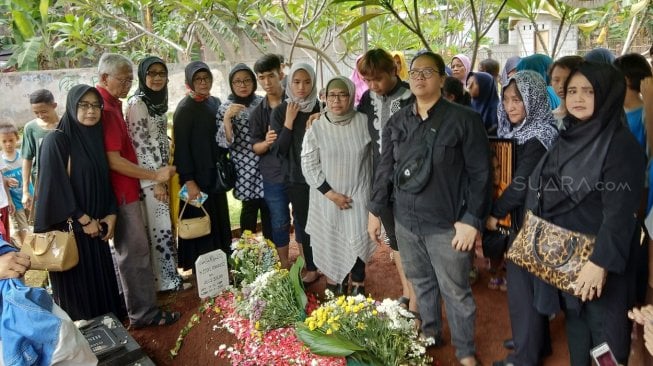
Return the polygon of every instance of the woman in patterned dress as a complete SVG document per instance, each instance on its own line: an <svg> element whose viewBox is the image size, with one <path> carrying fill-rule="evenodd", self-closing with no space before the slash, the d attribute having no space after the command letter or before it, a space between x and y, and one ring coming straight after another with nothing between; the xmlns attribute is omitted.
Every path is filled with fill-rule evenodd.
<svg viewBox="0 0 653 366"><path fill-rule="evenodd" d="M262 178L259 168L259 156L255 154L250 143L249 122L249 116L252 110L261 102L263 98L255 94L257 88L256 77L253 71L243 63L237 65L229 72L229 83L231 91L227 101L219 107L217 114L217 124L218 130L216 139L219 146L230 149L231 157L236 167L237 175L234 191L234 196L242 202L240 221L241 230L257 231L257 218L260 210L264 237L270 239L272 238L272 231L269 210L263 198L263 185Z"/></svg>
<svg viewBox="0 0 653 366"><path fill-rule="evenodd" d="M163 166L168 165L170 157L170 147L167 132L167 124L168 94L167 90L168 70L163 60L151 55L140 62L138 70L139 87L133 96L129 99L126 116L127 126L137 155L139 166L149 170L155 170ZM171 224L168 190L167 184L142 179L140 183L143 194L143 206L151 248L150 252L157 290L161 291L182 289L183 284L180 276L177 271L175 247Z"/></svg>
<svg viewBox="0 0 653 366"><path fill-rule="evenodd" d="M327 288L338 294L346 292L341 283L351 271L352 295L365 294L364 283L364 272L356 271L354 267L370 259L376 247L367 234L367 204L369 200L372 168L372 142L367 127L367 119L365 115L354 110L354 100L355 92L353 82L343 77L336 77L327 82L327 111L306 133L303 143L301 157L302 170L307 182L311 187L308 219L305 231L311 235L314 261L317 267L327 278Z"/></svg>

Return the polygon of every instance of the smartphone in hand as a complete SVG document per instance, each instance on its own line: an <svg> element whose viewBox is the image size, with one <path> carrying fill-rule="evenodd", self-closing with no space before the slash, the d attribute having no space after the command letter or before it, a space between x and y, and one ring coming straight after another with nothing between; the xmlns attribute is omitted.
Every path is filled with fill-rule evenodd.
<svg viewBox="0 0 653 366"><path fill-rule="evenodd" d="M108 232L108 224L105 222L100 222L101 232L105 234Z"/></svg>
<svg viewBox="0 0 653 366"><path fill-rule="evenodd" d="M591 350L590 353L593 361L595 365L600 366L617 366L619 365L611 350L606 342L604 342Z"/></svg>

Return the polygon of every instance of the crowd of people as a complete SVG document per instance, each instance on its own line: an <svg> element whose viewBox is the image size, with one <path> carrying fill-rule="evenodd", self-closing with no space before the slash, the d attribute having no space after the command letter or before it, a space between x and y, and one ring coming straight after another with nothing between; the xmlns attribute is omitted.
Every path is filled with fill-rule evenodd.
<svg viewBox="0 0 653 366"><path fill-rule="evenodd" d="M477 72L468 57L459 53L446 62L440 54L422 50L408 63L402 53L373 49L357 58L353 78L332 77L320 93L313 65L294 63L286 76L280 56L266 53L251 67L237 63L228 74L229 94L225 103L210 93L215 78L208 64L195 60L185 67L187 94L175 108L172 119L172 136L168 136L168 66L160 57L148 56L135 65L121 54L103 54L99 61L97 86L76 85L67 93L65 113L59 119L53 95L45 89L32 92L29 100L36 119L25 125L20 152L18 130L10 123L0 124L4 187L0 192L1 237L10 239L9 215L20 245L33 217L34 232L65 229L71 220L78 246L80 263L69 271L49 273L54 301L74 320L88 319L110 312L128 319L132 328L173 324L181 314L158 307L155 293L188 288L177 269L192 270L199 255L221 248L229 256L232 242L227 195L218 183L218 161L228 155L237 170L233 195L242 202L240 228L257 232L259 214L263 236L275 244L282 266L288 269L291 225L305 263L302 279L307 287L326 276L327 289L336 294L365 294L365 268L378 245L390 245L403 290L398 302L416 315L421 333L435 348L444 345L442 310L446 308L452 343L462 366L479 365L474 342L476 306L471 287L478 274L473 255L485 235L507 225L511 232L507 247L490 257L490 288L506 290L513 338L507 343L514 351L494 365L539 365L551 352L549 318L564 311L571 365L590 365L590 349L606 341L619 364L626 364L630 349L632 320L644 325L645 339L653 339L653 304L637 309L653 292L653 280L648 279L649 236L645 223L653 202L647 150L653 143L645 122L653 123L652 67L642 55L628 54L616 58L605 50L596 50L585 56L565 56L555 60L541 54L507 59L503 71L494 59L481 60ZM573 295L558 289L503 257L528 211L566 229L596 236L593 252L579 274ZM494 138L513 141L514 156L511 180L502 185L495 179L498 160L490 146ZM211 234L191 239L175 238L175 221L209 215ZM19 253L0 256L0 273L5 278L20 277L30 265ZM176 173L186 201L202 204L185 206L180 217L174 212L180 198L169 182ZM139 87L122 105L135 81Z"/></svg>

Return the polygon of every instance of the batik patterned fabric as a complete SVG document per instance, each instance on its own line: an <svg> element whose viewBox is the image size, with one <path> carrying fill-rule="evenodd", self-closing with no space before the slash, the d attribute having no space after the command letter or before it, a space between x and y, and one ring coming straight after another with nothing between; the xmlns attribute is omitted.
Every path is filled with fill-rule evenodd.
<svg viewBox="0 0 653 366"><path fill-rule="evenodd" d="M236 116L232 118L233 134L233 142L229 144L226 138L223 121L226 111L233 102L227 101L221 105L218 111L216 119L218 122L218 131L216 137L218 145L226 148L230 148L231 158L235 165L237 173L237 177L234 192L234 196L241 201L263 198L263 185L262 178L259 167L259 156L254 153L250 141L250 133L249 118L250 114L263 99L261 96L256 96L247 108Z"/></svg>

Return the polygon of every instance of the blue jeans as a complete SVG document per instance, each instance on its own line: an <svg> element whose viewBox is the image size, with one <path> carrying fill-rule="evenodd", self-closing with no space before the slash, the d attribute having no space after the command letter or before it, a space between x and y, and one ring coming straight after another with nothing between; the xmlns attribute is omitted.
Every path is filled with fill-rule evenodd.
<svg viewBox="0 0 653 366"><path fill-rule="evenodd" d="M285 183L275 183L263 181L264 191L264 200L268 207L272 229L272 240L277 247L284 247L288 245L290 240L289 230L290 228L290 219L289 200Z"/></svg>
<svg viewBox="0 0 653 366"><path fill-rule="evenodd" d="M471 356L475 356L475 349L474 338L476 307L469 282L469 273L471 269L470 252L461 252L453 250L451 243L455 233L453 228L444 230L440 233L423 236L416 235L396 221L395 229L403 266L407 279L412 283L417 299L422 321L421 329L425 336L440 337L442 332L441 309L439 302L439 294L441 294L446 308L448 321L451 332L452 343L456 349L456 356L459 360Z"/></svg>

